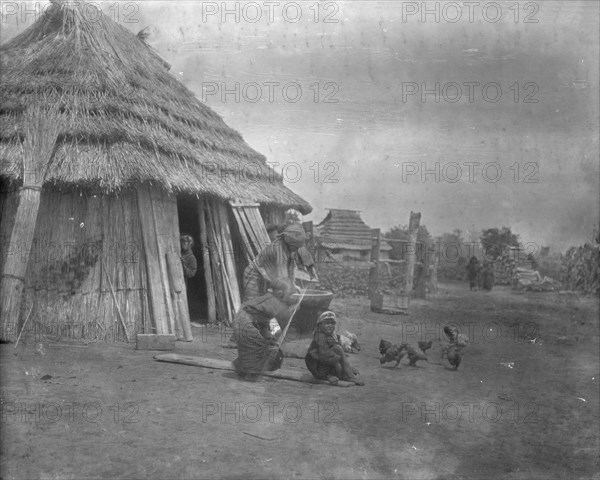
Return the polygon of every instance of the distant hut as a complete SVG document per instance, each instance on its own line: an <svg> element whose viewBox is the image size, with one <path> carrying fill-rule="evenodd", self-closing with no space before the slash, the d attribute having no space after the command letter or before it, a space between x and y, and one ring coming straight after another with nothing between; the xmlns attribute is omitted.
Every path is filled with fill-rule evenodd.
<svg viewBox="0 0 600 480"><path fill-rule="evenodd" d="M172 333L189 340L188 301L179 256L179 233L188 232L196 239L199 271L191 285L199 318L228 322L239 304L239 278L248 259L245 230L257 230L252 238L258 242L266 235L263 222L282 223L286 209L294 208L306 215L311 205L283 185L282 178L268 169L265 157L248 146L242 138L168 71L169 65L145 41L98 11L86 19L87 5L54 3L33 26L1 47L0 172L2 310L0 338L13 341L27 321L27 329L61 338L117 340L132 339L133 333Z"/></svg>
<svg viewBox="0 0 600 480"><path fill-rule="evenodd" d="M319 260L326 261L327 257L332 257L339 261L369 261L373 242L373 237L370 227L363 222L359 211L339 209L329 209L329 214L316 226L316 240ZM380 250L380 260L387 260L391 249L390 245L382 240Z"/></svg>

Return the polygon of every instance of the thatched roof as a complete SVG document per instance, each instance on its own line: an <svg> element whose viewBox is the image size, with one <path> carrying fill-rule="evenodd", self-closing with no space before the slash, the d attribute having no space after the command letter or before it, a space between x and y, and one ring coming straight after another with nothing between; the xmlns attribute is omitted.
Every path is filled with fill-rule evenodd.
<svg viewBox="0 0 600 480"><path fill-rule="evenodd" d="M20 182L22 175L22 148L27 107L34 105L49 115L63 116L57 144L47 167L45 185L86 187L112 193L133 183L149 182L170 191L212 195L225 199L238 199L299 209L303 214L312 211L309 204L282 184L282 178L268 169L265 157L251 148L236 131L226 125L220 116L199 101L194 94L168 71L168 63L146 44L143 35L137 36L98 11L77 3L69 5L52 5L35 24L0 48L0 160L2 164L1 177Z"/></svg>
<svg viewBox="0 0 600 480"><path fill-rule="evenodd" d="M358 211L338 209L329 209L329 214L316 226L318 240L323 245L333 245L338 248L350 250L370 250L372 247L372 237L371 228L364 223ZM381 241L381 250L390 250L391 248L386 242Z"/></svg>

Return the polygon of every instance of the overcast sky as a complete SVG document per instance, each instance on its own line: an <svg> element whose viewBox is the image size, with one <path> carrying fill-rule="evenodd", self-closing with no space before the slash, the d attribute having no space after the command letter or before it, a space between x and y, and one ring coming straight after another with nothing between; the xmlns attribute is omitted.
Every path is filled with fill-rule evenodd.
<svg viewBox="0 0 600 480"><path fill-rule="evenodd" d="M249 144L285 169L288 185L312 204L315 212L304 219L320 222L330 208L357 209L370 226L385 229L407 223L410 210L422 212L422 221L434 236L457 228L468 231L508 225L525 241L562 248L587 241L599 222L599 10L597 1L531 2L480 2L470 7L468 2L426 2L431 13L422 17L422 2L380 1L324 2L281 2L277 5L262 1L225 4L232 12L223 18L222 2L164 1L96 3L105 12L134 32L149 25L151 33L149 41L172 66L172 72L242 135ZM32 18L3 17L2 43L32 22ZM422 98L424 88L431 92Z"/></svg>

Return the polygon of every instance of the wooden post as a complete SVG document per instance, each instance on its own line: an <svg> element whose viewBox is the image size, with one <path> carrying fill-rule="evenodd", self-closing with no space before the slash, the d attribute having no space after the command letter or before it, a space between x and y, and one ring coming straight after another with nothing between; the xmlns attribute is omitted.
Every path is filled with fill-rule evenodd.
<svg viewBox="0 0 600 480"><path fill-rule="evenodd" d="M178 257L172 252L167 252L167 266L169 274L169 282L172 292L173 309L175 318L174 325L178 331L180 337L187 341L192 341L193 339L189 315L185 306L181 300L181 294L185 288L185 283L182 272L180 273L181 267L181 263Z"/></svg>
<svg viewBox="0 0 600 480"><path fill-rule="evenodd" d="M216 323L216 315L215 292L213 282L211 263L209 250L206 219L205 210L205 203L203 199L198 199L198 208L200 231L200 238L202 250L203 266L203 270L206 286L208 314L208 322L212 324Z"/></svg>
<svg viewBox="0 0 600 480"><path fill-rule="evenodd" d="M313 221L306 221L302 225L306 233L307 238L306 247L309 251L314 260L315 258L315 254L314 247L315 249L314 230Z"/></svg>
<svg viewBox="0 0 600 480"><path fill-rule="evenodd" d="M427 265L425 261L420 261L415 264L416 277L415 278L415 298L426 299L427 270Z"/></svg>
<svg viewBox="0 0 600 480"><path fill-rule="evenodd" d="M372 229L371 232L374 238L372 246L371 257L371 266L369 274L369 285L368 290L370 301L371 310L375 311L383 309L383 296L380 291L379 272L379 260L381 240L380 235L380 229Z"/></svg>
<svg viewBox="0 0 600 480"><path fill-rule="evenodd" d="M160 261L160 251L156 234L155 220L153 210L153 203L151 197L150 190L147 185L140 185L137 189L138 211L144 249L144 255L147 272L147 285L149 300L150 310L156 332L144 332L146 333L169 334L166 314L167 308L162 287L162 281Z"/></svg>
<svg viewBox="0 0 600 480"><path fill-rule="evenodd" d="M406 268L405 291L405 295L410 296L413 289L414 270L416 257L416 249L417 235L420 223L421 215L420 213L413 213L411 210L409 224L409 241L407 251L406 260L407 270Z"/></svg>
<svg viewBox="0 0 600 480"><path fill-rule="evenodd" d="M33 107L26 115L26 135L23 146L23 184L19 192L19 201L10 238L9 246L20 245L22 249L23 255L8 255L5 262L0 280L0 339L7 341L12 341L16 340L28 261L28 254L31 250L33 242L40 201L41 191L47 166L52 154L58 135L62 117L54 110L43 112L37 107Z"/></svg>
<svg viewBox="0 0 600 480"><path fill-rule="evenodd" d="M437 271L438 269L439 259L438 255L436 251L434 251L431 259L430 260L431 265L429 279L429 287L431 293L437 293L438 291Z"/></svg>

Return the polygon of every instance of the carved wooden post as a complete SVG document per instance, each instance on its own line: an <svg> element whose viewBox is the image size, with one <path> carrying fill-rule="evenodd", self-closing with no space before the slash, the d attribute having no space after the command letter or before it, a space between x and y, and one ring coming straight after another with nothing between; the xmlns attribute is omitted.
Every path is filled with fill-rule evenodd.
<svg viewBox="0 0 600 480"><path fill-rule="evenodd" d="M380 291L379 272L379 260L381 239L380 238L380 229L372 229L371 232L374 238L373 241L371 255L371 266L369 274L369 284L368 291L371 304L371 311L377 311L383 309L383 296Z"/></svg>
<svg viewBox="0 0 600 480"><path fill-rule="evenodd" d="M417 235L420 223L421 215L420 213L415 213L411 212L409 223L409 241L407 251L406 260L407 270L406 268L405 291L406 296L410 296L413 289L413 283L416 254L416 245Z"/></svg>

